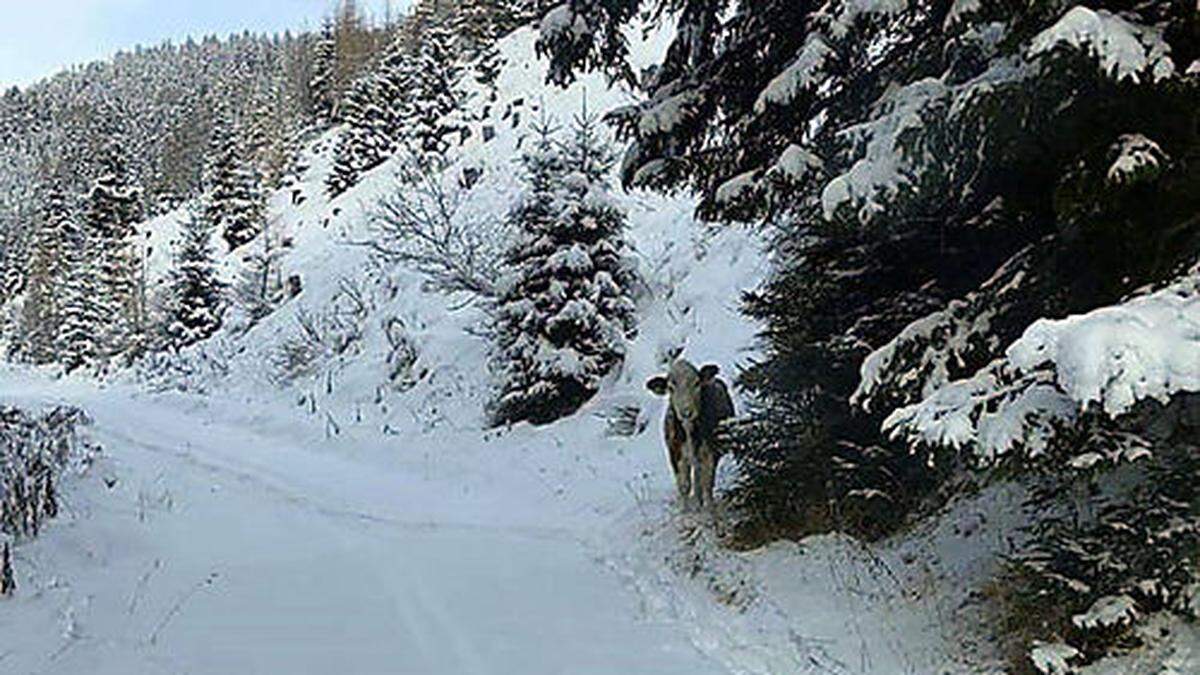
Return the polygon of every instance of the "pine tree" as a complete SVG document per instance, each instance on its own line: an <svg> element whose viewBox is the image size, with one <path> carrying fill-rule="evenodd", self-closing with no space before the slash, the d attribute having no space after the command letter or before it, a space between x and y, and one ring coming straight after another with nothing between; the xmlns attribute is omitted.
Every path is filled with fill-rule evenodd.
<svg viewBox="0 0 1200 675"><path fill-rule="evenodd" d="M401 90L394 80L397 71L391 68L392 58L384 61L381 72L368 74L356 81L347 94L342 107L344 127L335 148L333 169L325 182L331 196L337 196L356 184L364 173L386 161L396 150L400 133L397 109L400 105Z"/></svg>
<svg viewBox="0 0 1200 675"><path fill-rule="evenodd" d="M212 225L199 213L191 212L184 223L181 238L175 254L175 263L170 282L166 331L169 343L176 350L209 337L220 328L222 320L222 287L217 277L211 250Z"/></svg>
<svg viewBox="0 0 1200 675"><path fill-rule="evenodd" d="M90 329L102 331L101 355L108 358L137 348L144 337L144 298L142 294L142 261L136 238L135 226L141 220L140 189L130 184L122 151L113 142L102 161L102 172L94 182L86 198L87 210L85 216L86 242L92 244L90 254L96 256L96 297L83 300L91 305L94 318L99 319Z"/></svg>
<svg viewBox="0 0 1200 675"><path fill-rule="evenodd" d="M6 541L0 551L0 596L11 597L16 591L16 584L15 577L12 565L10 544Z"/></svg>
<svg viewBox="0 0 1200 675"><path fill-rule="evenodd" d="M82 228L68 221L64 234L64 279L60 313L60 325L56 341L58 358L67 372L95 364L103 352L99 333L107 316L99 278L100 274L97 253L99 243Z"/></svg>
<svg viewBox="0 0 1200 675"><path fill-rule="evenodd" d="M227 112L218 113L209 150L209 165L206 176L205 219L215 226L231 250L241 247L259 235L264 217L265 206L260 177L249 161L245 158L235 124Z"/></svg>
<svg viewBox="0 0 1200 675"><path fill-rule="evenodd" d="M624 214L609 200L603 178L612 161L595 136L595 119L585 114L577 119L572 140L565 148L554 141L551 130L543 123L535 147L523 157L527 187L525 197L508 217L521 235L505 257L510 276L503 282L496 308L497 342L492 361L500 383L493 414L495 424L529 421L536 424L548 423L576 410L598 390L601 379L623 360L626 338L634 332L635 305L630 295L636 278L628 264Z"/></svg>
<svg viewBox="0 0 1200 675"><path fill-rule="evenodd" d="M24 357L35 363L47 363L54 360L61 317L62 292L65 280L64 249L64 237L71 218L65 195L57 182L47 192L35 235L29 269L27 290L21 323L21 352Z"/></svg>
<svg viewBox="0 0 1200 675"><path fill-rule="evenodd" d="M337 56L336 36L332 20L327 18L323 23L321 31L313 47L312 77L309 83L310 94L317 123L322 126L333 124L337 98L335 87Z"/></svg>
<svg viewBox="0 0 1200 675"><path fill-rule="evenodd" d="M258 245L247 251L243 258L244 265L234 290L239 304L252 323L257 321L270 314L284 298L285 289L279 262L286 252L282 244L281 238L268 224L259 240Z"/></svg>
<svg viewBox="0 0 1200 675"><path fill-rule="evenodd" d="M411 85L411 93L404 115L403 124L407 131L409 148L421 163L428 165L436 164L455 140L461 140L468 127L456 115L461 113L461 94L458 89L461 71L454 45L454 35L444 18L434 16L425 20L425 27L411 70L411 78L406 80Z"/></svg>

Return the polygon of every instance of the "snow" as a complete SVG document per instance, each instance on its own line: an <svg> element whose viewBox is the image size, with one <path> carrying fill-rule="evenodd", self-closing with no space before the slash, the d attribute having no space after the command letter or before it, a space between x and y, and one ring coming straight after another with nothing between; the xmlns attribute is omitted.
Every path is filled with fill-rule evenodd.
<svg viewBox="0 0 1200 675"><path fill-rule="evenodd" d="M1075 626L1083 629L1104 628L1123 625L1133 622L1138 613L1136 602L1127 595L1122 594L1115 596L1109 596L1098 599L1084 614L1077 615L1072 617L1072 622Z"/></svg>
<svg viewBox="0 0 1200 675"><path fill-rule="evenodd" d="M1035 36L1029 48L1030 57L1037 57L1063 46L1085 51L1099 60L1101 70L1118 81L1127 80L1138 83L1148 76L1157 82L1175 75L1175 66L1169 55L1170 49L1159 31L1152 28L1136 25L1111 12L1076 6L1069 10L1057 23Z"/></svg>
<svg viewBox="0 0 1200 675"><path fill-rule="evenodd" d="M915 164L912 149L903 146L904 139L912 135L905 132L925 126L924 116L943 101L948 92L947 87L936 78L924 78L893 91L884 98L880 115L874 119L841 132L845 136L860 141L865 149L861 156L847 171L829 181L820 197L825 218L832 221L843 208L857 207L853 214L858 223L871 224L884 210L884 201L896 197L913 179L909 167Z"/></svg>
<svg viewBox="0 0 1200 675"><path fill-rule="evenodd" d="M776 162L767 172L768 176L788 182L797 183L807 178L811 173L822 170L823 164L819 156L800 146L793 144L787 147Z"/></svg>
<svg viewBox="0 0 1200 675"><path fill-rule="evenodd" d="M690 91L667 97L640 115L638 123L638 131L641 136L649 136L661 134L668 134L694 114L690 112L702 101L700 95L693 91Z"/></svg>
<svg viewBox="0 0 1200 675"><path fill-rule="evenodd" d="M1106 179L1110 185L1126 185L1157 176L1158 171L1168 158L1159 145L1142 134L1125 134L1120 137L1114 147L1116 156L1106 174Z"/></svg>
<svg viewBox="0 0 1200 675"><path fill-rule="evenodd" d="M949 31L958 27L972 15L979 13L983 9L982 0L954 0L946 17L943 24L943 30Z"/></svg>
<svg viewBox="0 0 1200 675"><path fill-rule="evenodd" d="M1030 658L1035 668L1040 672L1049 675L1067 675L1075 671L1074 667L1070 665L1071 661L1080 657L1082 653L1078 650L1065 643L1040 643L1036 643L1030 654Z"/></svg>
<svg viewBox="0 0 1200 675"><path fill-rule="evenodd" d="M718 187L715 197L718 202L724 204L732 203L744 198L756 189L758 172L753 170L734 177Z"/></svg>
<svg viewBox="0 0 1200 675"><path fill-rule="evenodd" d="M781 106L789 104L797 98L799 94L815 86L820 80L823 74L822 69L827 59L833 52L819 33L813 33L807 38L803 47L793 62L781 73L773 79L759 96L755 104L755 112L762 114L772 105Z"/></svg>
<svg viewBox="0 0 1200 675"><path fill-rule="evenodd" d="M1129 410L1138 401L1150 398L1166 403L1176 393L1200 391L1200 278L1192 278L1170 288L1111 307L1102 308L1086 314L1061 320L1038 320L1008 349L1008 360L1018 370L1027 372L1048 365L1054 368L1056 386L1084 407L1097 403L1109 416L1116 416Z"/></svg>
<svg viewBox="0 0 1200 675"><path fill-rule="evenodd" d="M110 453L69 497L73 516L18 552L21 596L0 608L7 672L97 673L166 672L607 672L644 668L663 673L723 672L689 642L675 621L639 616L636 597L596 566L587 539L588 512L573 514L560 471L539 471L561 446L521 449L529 438L512 437L499 448L476 441L470 451L453 445L453 434L420 447L360 437L349 443L314 443L312 430L291 420L295 414L248 413L244 403L176 397L149 401L122 387L99 389L70 381L57 386L5 387L6 400L28 405L64 397L85 405L96 417L94 436ZM630 462L630 457L586 458L577 450L567 454L580 463ZM496 452L512 460L485 462L499 473L468 470ZM371 461L348 459L351 448ZM103 488L102 476L117 481L111 490Z"/></svg>

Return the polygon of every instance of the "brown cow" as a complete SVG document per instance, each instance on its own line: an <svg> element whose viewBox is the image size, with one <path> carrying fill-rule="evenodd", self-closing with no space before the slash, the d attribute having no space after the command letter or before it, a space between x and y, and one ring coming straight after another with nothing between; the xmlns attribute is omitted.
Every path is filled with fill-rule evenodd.
<svg viewBox="0 0 1200 675"><path fill-rule="evenodd" d="M702 508L712 508L716 467L722 453L714 439L715 431L721 421L734 416L734 408L725 382L717 377L719 367L711 364L697 370L693 364L684 359L676 359L672 363L666 375L654 377L647 381L647 388L655 394L668 396L668 404L664 422L664 435L680 499L686 510L696 504Z"/></svg>

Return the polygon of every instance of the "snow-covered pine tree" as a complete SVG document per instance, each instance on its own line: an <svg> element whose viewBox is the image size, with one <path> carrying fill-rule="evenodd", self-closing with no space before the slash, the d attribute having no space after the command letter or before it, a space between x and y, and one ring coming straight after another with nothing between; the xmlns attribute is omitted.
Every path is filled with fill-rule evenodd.
<svg viewBox="0 0 1200 675"><path fill-rule="evenodd" d="M461 0L454 8L452 20L453 31L457 37L460 50L465 61L477 61L484 52L495 45L496 41L516 29L523 21L522 15L524 11L517 0Z"/></svg>
<svg viewBox="0 0 1200 675"><path fill-rule="evenodd" d="M313 45L312 74L309 84L310 95L316 120L319 126L328 126L333 123L337 100L335 85L337 58L336 36L332 19L327 18L323 21L321 30Z"/></svg>
<svg viewBox="0 0 1200 675"><path fill-rule="evenodd" d="M100 281L100 269L98 256L99 242L86 230L72 221L66 221L63 238L63 257L64 276L59 314L60 325L56 338L57 358L67 372L96 364L103 354L100 332L108 315Z"/></svg>
<svg viewBox="0 0 1200 675"><path fill-rule="evenodd" d="M544 120L532 149L523 157L527 188L521 202L509 215L512 227L519 233L505 260L510 275L502 282L495 312L497 328L493 365L499 384L492 415L496 425L525 421L537 424L549 423L576 410L598 390L602 378L623 361L626 340L635 330L635 306L632 295L636 277L629 262L624 237L625 215L610 199L604 179L612 160L598 136L595 119L585 114L577 118L570 142L564 147L556 141Z"/></svg>
<svg viewBox="0 0 1200 675"><path fill-rule="evenodd" d="M453 143L461 141L468 128L456 115L461 113L462 95L458 88L462 72L453 34L447 17L432 15L422 20L424 25L410 72L412 76L407 80L411 90L405 111L403 121L410 150L423 164L432 165L440 161L446 151Z"/></svg>
<svg viewBox="0 0 1200 675"><path fill-rule="evenodd" d="M142 346L145 312L142 282L142 259L136 235L136 225L141 219L141 189L130 184L122 151L116 142L111 142L101 161L102 173L94 180L86 198L85 229L84 241L88 244L88 254L96 256L96 297L83 301L91 305L91 312L96 321L89 329L101 332L101 355L106 358L137 351Z"/></svg>
<svg viewBox="0 0 1200 675"><path fill-rule="evenodd" d="M175 350L208 338L221 327L223 308L223 287L217 276L211 248L212 224L204 219L203 215L193 210L189 212L183 226L180 240L177 244L174 265L171 274L165 331L169 345Z"/></svg>
<svg viewBox="0 0 1200 675"><path fill-rule="evenodd" d="M64 239L71 215L64 192L56 181L46 192L43 203L41 217L36 226L29 267L26 295L22 311L19 349L22 357L34 363L42 364L54 361L57 355L57 338L61 322L61 307L65 278L65 252Z"/></svg>
<svg viewBox="0 0 1200 675"><path fill-rule="evenodd" d="M286 291L279 262L286 253L281 237L268 221L255 246L246 250L243 256L243 267L234 287L237 302L252 324L270 314L283 300Z"/></svg>
<svg viewBox="0 0 1200 675"><path fill-rule="evenodd" d="M333 152L333 167L326 181L326 187L331 197L335 197L343 193L358 182L363 172L368 169L378 147L370 114L373 109L376 90L374 77L366 76L356 81L348 91L340 108L340 115L343 125Z"/></svg>
<svg viewBox="0 0 1200 675"><path fill-rule="evenodd" d="M363 173L380 165L395 153L402 143L413 97L412 88L417 66L403 40L397 39L391 45L374 71L363 75L352 86L343 103L343 129L334 152L334 167L326 182L330 195L337 196L356 183Z"/></svg>
<svg viewBox="0 0 1200 675"><path fill-rule="evenodd" d="M513 0L464 0L458 7L455 17L455 31L461 42L464 61L472 64L475 80L488 88L490 100L495 101L497 97L496 80L505 62L499 50L498 41L521 25L523 9Z"/></svg>
<svg viewBox="0 0 1200 675"><path fill-rule="evenodd" d="M236 124L228 112L218 111L209 150L204 209L204 218L214 225L231 250L241 247L255 238L261 232L265 208L260 176L245 156Z"/></svg>

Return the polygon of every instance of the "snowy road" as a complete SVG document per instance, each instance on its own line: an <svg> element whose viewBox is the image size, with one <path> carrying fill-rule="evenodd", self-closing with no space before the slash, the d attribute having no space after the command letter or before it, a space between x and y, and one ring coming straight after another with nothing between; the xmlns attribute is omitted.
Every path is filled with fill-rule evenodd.
<svg viewBox="0 0 1200 675"><path fill-rule="evenodd" d="M18 599L0 605L0 670L6 673L344 673L722 673L689 642L684 625L648 617L631 591L589 554L579 518L556 520L538 488L473 474L463 464L378 464L303 443L302 428L223 419L228 414L182 399L155 399L79 385L17 385L7 377L2 400L30 404L66 400L86 407L96 420L92 434L105 448L107 458L71 492L70 513L17 556L25 581Z"/></svg>

